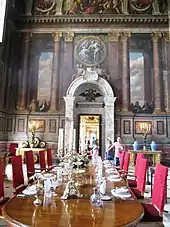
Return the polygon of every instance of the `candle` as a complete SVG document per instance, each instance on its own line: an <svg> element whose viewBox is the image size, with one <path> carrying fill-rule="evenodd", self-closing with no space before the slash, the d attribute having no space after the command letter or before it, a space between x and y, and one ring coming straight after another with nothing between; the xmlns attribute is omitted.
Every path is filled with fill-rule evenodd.
<svg viewBox="0 0 170 227"><path fill-rule="evenodd" d="M63 128L59 128L59 132L58 143L58 151L61 151L63 148Z"/></svg>
<svg viewBox="0 0 170 227"><path fill-rule="evenodd" d="M73 150L76 150L76 129L73 129Z"/></svg>

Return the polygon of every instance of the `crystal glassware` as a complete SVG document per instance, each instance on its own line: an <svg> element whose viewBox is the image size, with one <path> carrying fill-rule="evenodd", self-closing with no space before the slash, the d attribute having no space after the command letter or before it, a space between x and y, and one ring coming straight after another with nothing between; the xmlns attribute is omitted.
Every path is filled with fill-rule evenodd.
<svg viewBox="0 0 170 227"><path fill-rule="evenodd" d="M91 195L90 200L93 206L100 207L104 206L103 205L103 201L102 201L100 192L98 188L96 187L92 190L94 190L94 193Z"/></svg>

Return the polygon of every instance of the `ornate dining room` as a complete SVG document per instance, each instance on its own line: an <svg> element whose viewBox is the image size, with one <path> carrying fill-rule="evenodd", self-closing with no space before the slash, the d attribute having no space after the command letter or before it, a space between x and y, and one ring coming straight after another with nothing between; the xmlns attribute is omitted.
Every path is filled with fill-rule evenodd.
<svg viewBox="0 0 170 227"><path fill-rule="evenodd" d="M169 176L170 158L170 35L170 2L165 0L0 0L0 159L0 227L22 227L84 227L156 227L161 226L168 227L170 223L170 180Z"/></svg>

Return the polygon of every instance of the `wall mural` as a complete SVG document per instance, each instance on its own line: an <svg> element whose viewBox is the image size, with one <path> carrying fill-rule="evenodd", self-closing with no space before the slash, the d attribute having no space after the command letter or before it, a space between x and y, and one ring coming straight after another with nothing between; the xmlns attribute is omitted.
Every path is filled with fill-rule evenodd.
<svg viewBox="0 0 170 227"><path fill-rule="evenodd" d="M95 66L100 64L105 60L106 54L106 47L104 43L101 39L96 36L88 36L81 38L82 37L77 37L81 39L76 43L75 50L75 57L79 63L80 63L86 66Z"/></svg>
<svg viewBox="0 0 170 227"><path fill-rule="evenodd" d="M161 14L167 13L167 0L112 0L38 0L36 1L35 12L37 14L41 14L52 15L50 14L60 15L64 14L69 15L73 15L86 14L84 15L93 14L117 14L146 13Z"/></svg>

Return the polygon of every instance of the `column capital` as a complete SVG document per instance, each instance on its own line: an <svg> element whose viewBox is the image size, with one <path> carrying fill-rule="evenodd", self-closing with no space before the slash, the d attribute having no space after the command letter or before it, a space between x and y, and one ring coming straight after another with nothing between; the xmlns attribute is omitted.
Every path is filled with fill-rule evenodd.
<svg viewBox="0 0 170 227"><path fill-rule="evenodd" d="M151 34L153 42L157 42L162 36L162 33L160 32L155 32Z"/></svg>
<svg viewBox="0 0 170 227"><path fill-rule="evenodd" d="M130 39L131 35L131 32L122 32L121 35L121 37L123 41L127 41L129 37Z"/></svg>
<svg viewBox="0 0 170 227"><path fill-rule="evenodd" d="M117 42L119 40L120 34L119 32L114 32L112 31L108 33L108 37L110 42Z"/></svg>
<svg viewBox="0 0 170 227"><path fill-rule="evenodd" d="M27 33L23 33L23 37L24 43L26 43L30 42L30 41L32 37L32 33L30 32L25 32Z"/></svg>
<svg viewBox="0 0 170 227"><path fill-rule="evenodd" d="M62 37L62 32L56 32L52 34L54 41L55 42L59 42L61 37Z"/></svg>
<svg viewBox="0 0 170 227"><path fill-rule="evenodd" d="M165 32L161 34L163 35L163 36L165 40L166 41L170 41L170 32Z"/></svg>
<svg viewBox="0 0 170 227"><path fill-rule="evenodd" d="M74 32L66 32L68 33L64 33L64 36L65 42L72 42L74 37Z"/></svg>

